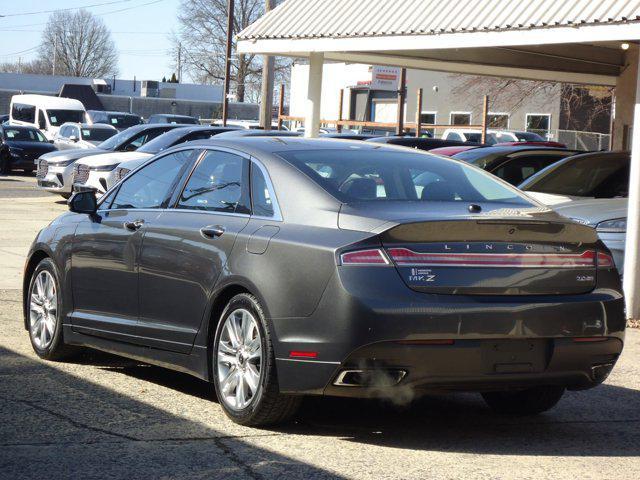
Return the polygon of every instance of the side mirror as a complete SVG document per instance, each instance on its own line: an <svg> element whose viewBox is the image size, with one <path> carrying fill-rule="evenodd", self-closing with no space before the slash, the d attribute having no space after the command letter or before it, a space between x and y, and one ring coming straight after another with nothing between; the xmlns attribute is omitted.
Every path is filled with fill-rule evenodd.
<svg viewBox="0 0 640 480"><path fill-rule="evenodd" d="M48 140L49 143L54 144L55 143L54 139L52 139Z"/></svg>
<svg viewBox="0 0 640 480"><path fill-rule="evenodd" d="M78 137L74 136L76 135L71 135L69 138L69 140L73 142L77 142L78 141Z"/></svg>
<svg viewBox="0 0 640 480"><path fill-rule="evenodd" d="M91 190L75 192L68 201L69 211L76 213L89 214L91 215L96 213L97 209L97 201L95 191Z"/></svg>

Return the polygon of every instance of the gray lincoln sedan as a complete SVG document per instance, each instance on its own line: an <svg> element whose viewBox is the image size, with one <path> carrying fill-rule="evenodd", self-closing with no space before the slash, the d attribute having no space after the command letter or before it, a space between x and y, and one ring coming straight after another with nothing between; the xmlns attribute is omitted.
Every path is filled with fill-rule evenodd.
<svg viewBox="0 0 640 480"><path fill-rule="evenodd" d="M610 253L592 229L559 215L482 170L461 161L371 142L271 137L213 139L187 143L153 157L113 187L97 202L93 192L76 192L69 202L70 210L39 232L30 250L24 273L24 319L35 353L48 360L66 359L83 347L96 348L191 374L213 383L223 410L236 422L247 425L278 423L293 415L303 395L408 398L430 391L479 391L491 408L504 413L536 414L555 406L566 389L588 389L603 382L623 349L625 321L620 281Z"/></svg>

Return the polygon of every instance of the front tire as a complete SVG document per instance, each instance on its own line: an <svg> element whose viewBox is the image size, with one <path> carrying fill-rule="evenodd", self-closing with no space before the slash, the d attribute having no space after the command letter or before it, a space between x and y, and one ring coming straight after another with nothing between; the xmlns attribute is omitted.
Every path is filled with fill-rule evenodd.
<svg viewBox="0 0 640 480"><path fill-rule="evenodd" d="M68 358L77 353L79 349L65 344L63 339L62 324L62 296L59 277L54 262L49 258L44 258L36 267L30 280L27 298L26 296L29 334L33 349L40 358L48 360L60 360Z"/></svg>
<svg viewBox="0 0 640 480"><path fill-rule="evenodd" d="M482 394L483 398L489 407L496 412L501 414L520 415L536 415L549 410L559 402L566 388L558 386L538 386L519 391L491 392L486 392Z"/></svg>
<svg viewBox="0 0 640 480"><path fill-rule="evenodd" d="M226 415L238 424L249 426L261 426L283 422L295 414L300 402L300 397L282 395L279 391L274 353L267 324L261 307L256 297L244 293L235 296L230 300L220 317L213 342L212 357L213 381L218 399Z"/></svg>

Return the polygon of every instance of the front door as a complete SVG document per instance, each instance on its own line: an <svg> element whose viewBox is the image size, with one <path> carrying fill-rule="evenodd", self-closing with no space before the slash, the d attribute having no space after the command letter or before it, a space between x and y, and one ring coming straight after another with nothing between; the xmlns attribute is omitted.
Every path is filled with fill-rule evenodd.
<svg viewBox="0 0 640 480"><path fill-rule="evenodd" d="M233 249L237 235L247 225L249 218L248 159L234 153L215 150L207 150L194 169L172 208L165 210L147 232L140 260L140 312L141 332L149 346L182 352L189 352L201 325L209 300L209 296Z"/></svg>
<svg viewBox="0 0 640 480"><path fill-rule="evenodd" d="M84 333L138 343L139 296L138 277L141 250L147 231L154 226L167 204L176 185L188 169L194 155L192 149L173 153L160 158L134 173L124 181L118 191L103 203L95 216L89 217L79 224L73 244L71 268L74 309L72 315L72 323L75 329Z"/></svg>

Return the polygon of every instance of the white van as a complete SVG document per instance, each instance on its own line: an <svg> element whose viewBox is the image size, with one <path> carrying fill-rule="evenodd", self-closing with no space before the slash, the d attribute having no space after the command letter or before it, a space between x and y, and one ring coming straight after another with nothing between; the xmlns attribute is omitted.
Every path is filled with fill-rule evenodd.
<svg viewBox="0 0 640 480"><path fill-rule="evenodd" d="M80 101L73 99L31 94L24 95L14 95L11 100L9 124L14 125L23 125L32 126L40 129L49 140L53 140L61 125L67 122L82 123L86 122L86 112L84 106Z"/></svg>

